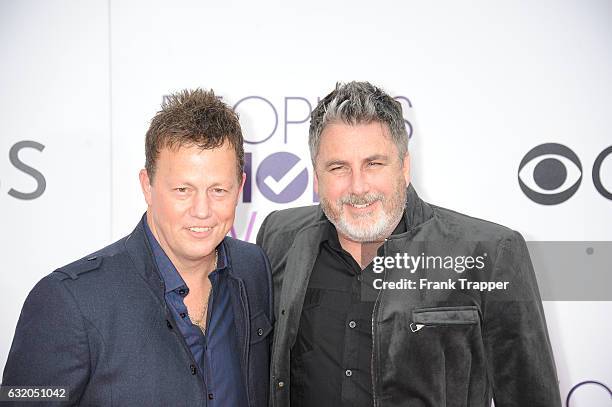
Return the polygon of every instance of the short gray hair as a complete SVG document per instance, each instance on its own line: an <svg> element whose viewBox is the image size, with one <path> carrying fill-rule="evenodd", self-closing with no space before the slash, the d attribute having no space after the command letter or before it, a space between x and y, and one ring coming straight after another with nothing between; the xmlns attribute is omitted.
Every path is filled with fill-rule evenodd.
<svg viewBox="0 0 612 407"><path fill-rule="evenodd" d="M345 84L338 82L334 90L319 102L312 113L309 131L309 145L311 157L313 163L318 153L321 135L325 127L330 124L340 122L351 125L366 124L373 122L378 122L386 124L390 131L391 138L398 149L400 161L406 155L408 148L408 135L403 117L401 104L382 90L368 82L359 82L353 81Z"/></svg>

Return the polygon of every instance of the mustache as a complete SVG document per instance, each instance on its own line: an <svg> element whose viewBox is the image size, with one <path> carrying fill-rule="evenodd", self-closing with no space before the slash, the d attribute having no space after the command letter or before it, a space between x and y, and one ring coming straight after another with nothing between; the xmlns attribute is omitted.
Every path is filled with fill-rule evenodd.
<svg viewBox="0 0 612 407"><path fill-rule="evenodd" d="M367 205L373 203L377 201L382 201L384 198L383 194L377 193L379 194L373 193L369 193L361 196L353 194L346 195L338 199L337 202L338 205L346 204L355 205Z"/></svg>

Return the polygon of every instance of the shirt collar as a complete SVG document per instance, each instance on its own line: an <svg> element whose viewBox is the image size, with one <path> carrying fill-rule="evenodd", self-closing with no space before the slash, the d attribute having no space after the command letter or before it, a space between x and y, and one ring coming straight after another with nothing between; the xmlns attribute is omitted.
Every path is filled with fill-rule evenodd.
<svg viewBox="0 0 612 407"><path fill-rule="evenodd" d="M165 292L167 293L175 290L181 287L186 287L186 284L167 255L166 254L153 234L145 218L143 221L146 235L152 249L154 258L165 285ZM219 272L223 270L227 267L227 256L223 240L216 248L218 257L217 263L217 267L211 274Z"/></svg>

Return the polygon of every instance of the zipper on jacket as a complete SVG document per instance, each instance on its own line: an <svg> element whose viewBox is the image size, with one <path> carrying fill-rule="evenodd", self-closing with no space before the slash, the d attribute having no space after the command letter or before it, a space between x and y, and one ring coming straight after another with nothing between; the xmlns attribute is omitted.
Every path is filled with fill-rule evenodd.
<svg viewBox="0 0 612 407"><path fill-rule="evenodd" d="M212 314L212 310L214 302L214 287L212 283L211 282L211 287L209 295L206 306L207 306L206 325L205 330L203 334L206 338L206 342L207 346L206 346L208 349L208 335L207 335L210 325Z"/></svg>
<svg viewBox="0 0 612 407"><path fill-rule="evenodd" d="M415 333L419 331L424 328L448 327L451 326L458 326L475 325L476 323L475 321L471 321L439 322L435 321L423 322L414 322L414 321L410 323L410 328L411 332Z"/></svg>
<svg viewBox="0 0 612 407"><path fill-rule="evenodd" d="M416 333L414 332L418 332L421 329L427 325L423 324L420 324L412 322L410 325L411 332Z"/></svg>
<svg viewBox="0 0 612 407"><path fill-rule="evenodd" d="M376 368L375 364L376 344L376 334L375 323L376 321L380 303L380 299L382 295L383 290L381 289L378 293L374 304L372 316L372 346L371 369L372 387L373 405L374 407L378 406L376 391ZM388 239L386 237L383 244L383 255L386 256L387 250L387 243ZM387 270L383 263L384 270L383 277L383 281L386 281L387 274Z"/></svg>

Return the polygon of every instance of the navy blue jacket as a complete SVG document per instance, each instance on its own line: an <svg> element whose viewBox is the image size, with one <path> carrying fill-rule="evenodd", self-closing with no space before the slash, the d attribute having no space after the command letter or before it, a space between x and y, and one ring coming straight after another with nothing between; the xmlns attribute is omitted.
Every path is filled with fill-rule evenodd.
<svg viewBox="0 0 612 407"><path fill-rule="evenodd" d="M2 386L28 385L68 386L71 405L108 406L206 406L206 395L201 374L165 302L163 282L158 274L142 221L130 235L99 251L59 269L42 279L29 294L22 311L5 368ZM268 402L269 357L273 320L271 283L269 263L263 251L257 246L226 237L224 241L227 251L232 303L235 315L238 339L241 349L241 361L250 407L265 407Z"/></svg>

